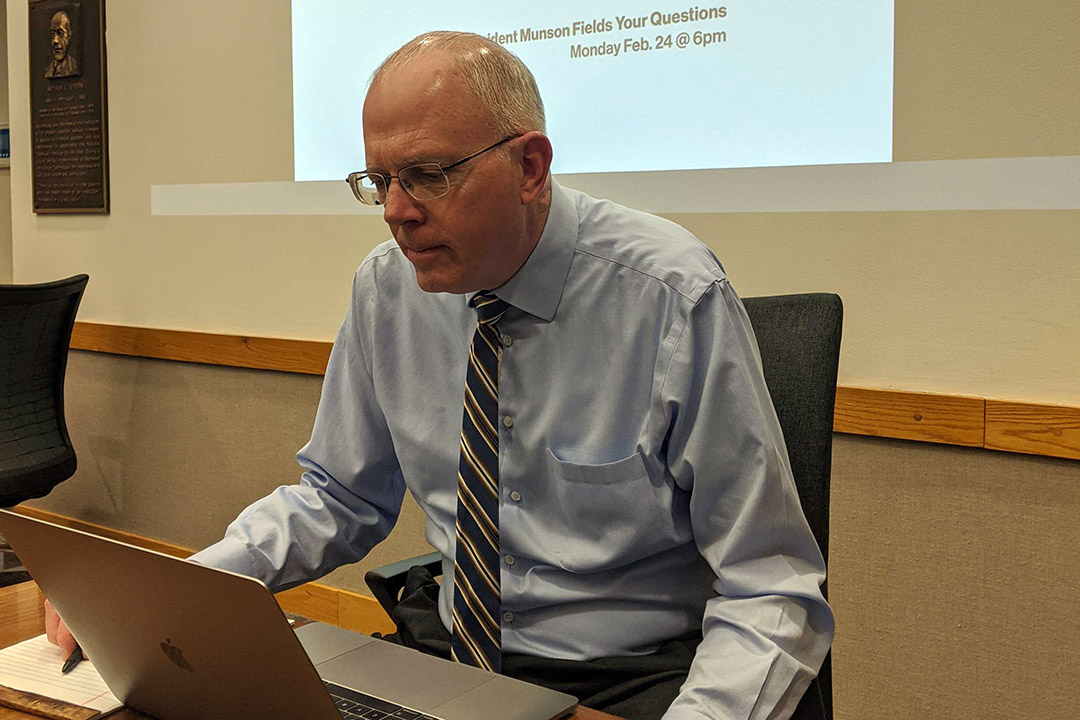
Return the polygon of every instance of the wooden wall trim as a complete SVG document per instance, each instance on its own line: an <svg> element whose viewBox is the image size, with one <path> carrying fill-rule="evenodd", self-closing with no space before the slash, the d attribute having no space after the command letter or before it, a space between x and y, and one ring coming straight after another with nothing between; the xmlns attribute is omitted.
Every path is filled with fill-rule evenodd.
<svg viewBox="0 0 1080 720"><path fill-rule="evenodd" d="M963 396L840 386L837 392L834 425L835 432L947 444L1075 459L1080 459L1080 407L1034 404ZM324 342L226 335L76 322L71 344L73 349L179 361L319 375L324 374L332 343Z"/></svg>
<svg viewBox="0 0 1080 720"><path fill-rule="evenodd" d="M323 342L229 335L76 322L72 333L71 348L75 349L142 357L209 364L320 375L324 374L332 344Z"/></svg>
<svg viewBox="0 0 1080 720"><path fill-rule="evenodd" d="M986 400L986 435L985 448L1080 460L1080 408L1063 406L1042 405L994 400Z"/></svg>
<svg viewBox="0 0 1080 720"><path fill-rule="evenodd" d="M374 598L354 592L317 583L312 582L274 594L283 611L300 615L309 619L332 624L351 630L371 634L375 632L392 633L396 627ZM23 515L176 557L185 558L192 554L193 550L158 540L148 538L25 505L16 506L13 510Z"/></svg>
<svg viewBox="0 0 1080 720"><path fill-rule="evenodd" d="M844 433L977 447L983 447L984 423L984 400L980 398L848 387L837 387L834 417L834 431Z"/></svg>

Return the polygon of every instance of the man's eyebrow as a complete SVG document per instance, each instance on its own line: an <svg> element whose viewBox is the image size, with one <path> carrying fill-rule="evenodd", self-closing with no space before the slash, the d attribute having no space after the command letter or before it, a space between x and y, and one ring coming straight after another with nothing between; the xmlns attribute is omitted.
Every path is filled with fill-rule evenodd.
<svg viewBox="0 0 1080 720"><path fill-rule="evenodd" d="M409 167L422 164L437 164L441 167L452 164L454 160L450 159L448 155L443 155L443 157L438 157L439 153L435 153L436 157L429 155L410 155L405 157L398 165L398 170ZM368 173L390 175L386 170L377 166L364 168L361 172Z"/></svg>

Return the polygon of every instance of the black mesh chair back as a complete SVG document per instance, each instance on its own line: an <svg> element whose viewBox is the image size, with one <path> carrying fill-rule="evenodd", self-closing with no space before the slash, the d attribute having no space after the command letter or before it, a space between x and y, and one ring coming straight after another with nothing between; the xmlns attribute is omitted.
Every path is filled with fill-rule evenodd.
<svg viewBox="0 0 1080 720"><path fill-rule="evenodd" d="M12 506L29 499L44 496L57 484L73 475L76 469L76 459L67 430L64 411L64 381L71 334L76 314L88 276L78 275L61 281L30 285L0 285L0 507Z"/></svg>
<svg viewBox="0 0 1080 720"><path fill-rule="evenodd" d="M828 556L829 514L833 419L842 328L843 310L841 299L836 294L794 294L743 299L757 339L765 378L784 436L794 477L804 514L826 560ZM831 658L827 657L816 680L809 688L794 716L794 720L832 718Z"/></svg>

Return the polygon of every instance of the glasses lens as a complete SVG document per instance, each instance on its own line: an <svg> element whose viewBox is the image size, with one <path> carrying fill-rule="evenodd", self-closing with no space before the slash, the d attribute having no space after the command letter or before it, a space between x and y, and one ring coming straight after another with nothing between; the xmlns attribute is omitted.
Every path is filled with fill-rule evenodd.
<svg viewBox="0 0 1080 720"><path fill-rule="evenodd" d="M425 163L401 169L398 176L399 181L404 189L417 200L426 200L441 197L449 192L449 182L441 166L436 163Z"/></svg>
<svg viewBox="0 0 1080 720"><path fill-rule="evenodd" d="M364 174L360 176L360 183L359 185L361 193L367 200L368 204L377 205L381 205L385 203L387 191L387 181L382 175L372 174Z"/></svg>
<svg viewBox="0 0 1080 720"><path fill-rule="evenodd" d="M355 197L362 203L372 205L380 205L385 202L386 192L386 181L382 176L363 173L351 173L347 179Z"/></svg>

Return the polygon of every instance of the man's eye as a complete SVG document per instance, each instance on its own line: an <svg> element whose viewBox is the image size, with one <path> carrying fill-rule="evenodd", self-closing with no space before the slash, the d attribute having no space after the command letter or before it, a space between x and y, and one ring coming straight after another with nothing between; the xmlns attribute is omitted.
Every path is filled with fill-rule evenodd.
<svg viewBox="0 0 1080 720"><path fill-rule="evenodd" d="M421 184L427 184L438 183L442 181L444 176L443 172L437 168L432 170L422 170L413 174L412 179L414 183Z"/></svg>

